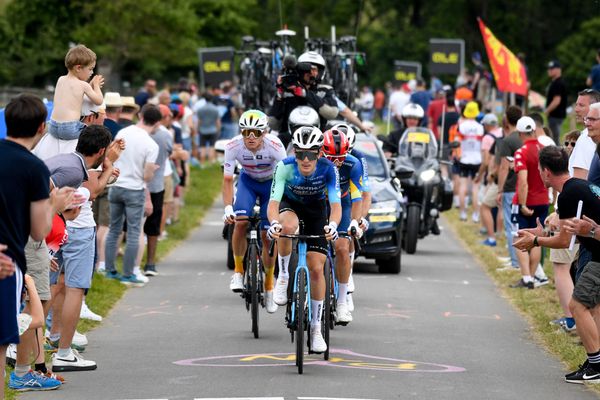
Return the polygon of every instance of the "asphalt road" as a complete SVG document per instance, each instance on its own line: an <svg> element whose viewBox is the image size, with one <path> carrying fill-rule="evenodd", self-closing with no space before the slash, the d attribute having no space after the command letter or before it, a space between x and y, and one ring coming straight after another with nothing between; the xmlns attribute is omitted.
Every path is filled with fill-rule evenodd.
<svg viewBox="0 0 600 400"><path fill-rule="evenodd" d="M332 333L332 359L328 363L315 356L309 357L302 376L297 374L293 358L294 348L283 322L283 308L272 316L261 310L261 339L254 339L250 330L250 318L240 297L228 290L230 275L224 264L226 243L220 237L222 207L218 202L208 214L202 227L160 264L159 273L145 288L129 290L100 328L88 334L90 344L83 355L98 362L97 371L64 373L68 382L59 391L23 394L20 399L170 399L260 398L265 399L400 399L411 398L434 399L556 399L560 398L598 399L582 385L567 384L563 380L564 366L535 343L526 323L499 294L494 285L446 228L440 237L430 237L420 242L416 256L403 255L402 273L398 275L380 275L371 261L360 260L355 273L356 284L354 321L347 327L337 327Z"/></svg>

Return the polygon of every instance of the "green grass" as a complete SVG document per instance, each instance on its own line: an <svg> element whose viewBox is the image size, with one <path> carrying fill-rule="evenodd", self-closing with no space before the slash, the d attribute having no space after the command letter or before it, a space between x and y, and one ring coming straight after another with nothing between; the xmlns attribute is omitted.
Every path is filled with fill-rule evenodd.
<svg viewBox="0 0 600 400"><path fill-rule="evenodd" d="M157 250L157 259L161 260L171 252L179 243L187 238L193 228L198 226L206 211L210 208L221 189L222 177L221 168L218 164L202 169L191 169L191 186L188 186L185 198L185 205L181 210L178 222L167 227L168 238L159 242ZM118 281L111 279L106 279L102 274L94 274L92 286L85 301L91 309L102 316L106 316L122 297L127 288ZM84 333L101 325L103 323L86 320L80 320L77 330ZM7 389L8 376L12 370L7 368L7 378L5 382L6 400L12 400L16 398L17 392ZM49 357L46 359L48 365Z"/></svg>
<svg viewBox="0 0 600 400"><path fill-rule="evenodd" d="M454 209L443 214L456 236L480 263L485 272L493 279L503 297L509 300L528 322L532 328L530 332L533 339L562 362L569 371L576 369L586 358L586 354L576 334L567 334L555 326L550 325L549 322L563 315L553 283L553 271L552 266L548 259L549 252L546 252L544 269L550 280L550 284L534 290L518 289L510 289L508 285L514 283L520 279L520 273L516 271L496 271L501 266L497 256L507 256L504 235L499 235L497 247L492 248L479 244L485 238L479 234L480 225L469 222L459 222L458 211Z"/></svg>

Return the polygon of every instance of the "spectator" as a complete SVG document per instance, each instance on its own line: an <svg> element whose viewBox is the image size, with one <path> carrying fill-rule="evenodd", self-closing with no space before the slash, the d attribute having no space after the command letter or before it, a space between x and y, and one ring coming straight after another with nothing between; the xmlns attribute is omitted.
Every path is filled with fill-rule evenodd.
<svg viewBox="0 0 600 400"><path fill-rule="evenodd" d="M110 132L113 139L114 139L119 130L122 128L117 121L119 120L123 105L121 97L119 93L115 92L107 92L104 97L104 101L106 109L106 117L104 121L104 126L108 128Z"/></svg>
<svg viewBox="0 0 600 400"><path fill-rule="evenodd" d="M238 131L237 125L235 121L237 118L237 113L235 108L235 104L231 98L232 83L227 81L222 84L220 90L215 93L213 100L219 110L221 125L219 139L230 139L237 135Z"/></svg>
<svg viewBox="0 0 600 400"><path fill-rule="evenodd" d="M592 140L596 149L589 169L588 179L587 180L597 186L600 186L600 110L600 102L591 105L590 110L586 119L586 128L588 131L588 135Z"/></svg>
<svg viewBox="0 0 600 400"><path fill-rule="evenodd" d="M461 153L459 165L460 171L460 188L459 192L460 214L460 221L467 221L467 213L466 198L468 187L471 186L472 190L471 196L472 212L472 221L478 223L479 221L479 202L478 198L479 188L479 183L474 181L478 172L482 161L481 152L481 142L484 132L483 126L475 120L479 113L479 107L476 102L470 101L466 106L463 113L465 119L459 123L458 128L461 145Z"/></svg>
<svg viewBox="0 0 600 400"><path fill-rule="evenodd" d="M148 79L145 83L143 88L136 94L135 98L135 102L140 108L144 106L148 101L156 95L157 85L156 81L152 79Z"/></svg>
<svg viewBox="0 0 600 400"><path fill-rule="evenodd" d="M569 156L573 153L572 152L581 133L579 130L574 130L566 133L565 136L563 145Z"/></svg>
<svg viewBox="0 0 600 400"><path fill-rule="evenodd" d="M383 110L385 106L386 98L384 91L380 89L377 89L374 96L374 101L375 117L380 119L381 121L384 117L383 116Z"/></svg>
<svg viewBox="0 0 600 400"><path fill-rule="evenodd" d="M103 102L101 89L104 83L104 79L101 75L97 75L88 83L96 64L96 54L83 45L77 45L69 50L65 58L65 65L69 72L58 79L55 90L53 111L48 127L48 133L57 139L68 140L77 139L84 125L80 120L83 99L85 94L95 105L99 105Z"/></svg>
<svg viewBox="0 0 600 400"><path fill-rule="evenodd" d="M416 90L411 94L410 99L410 103L415 103L421 106L425 113L425 116L422 122L423 126L428 126L428 113L429 105L432 100L431 94L426 88L425 81L419 78L416 82Z"/></svg>
<svg viewBox="0 0 600 400"><path fill-rule="evenodd" d="M446 110L444 114L437 119L438 131L443 135L439 139L438 143L443 146L442 153L442 159L446 161L451 161L452 157L452 150L449 145L450 143L450 129L456 126L460 118L460 114L455 104L454 98L451 94L446 97ZM450 176L447 164L442 164L441 167L442 175L446 178ZM458 178L459 174L458 168L452 174ZM457 179L454 183L455 188L459 188L459 183Z"/></svg>
<svg viewBox="0 0 600 400"><path fill-rule="evenodd" d="M567 88L562 76L561 64L557 60L553 60L548 63L547 69L551 82L547 89L546 98L546 107L545 111L548 121L549 127L552 133L552 137L555 143L560 143L560 131L562 123L566 116L567 100Z"/></svg>
<svg viewBox="0 0 600 400"><path fill-rule="evenodd" d="M134 276L133 270L137 255L146 195L144 187L146 182L151 181L159 167L157 163L159 147L149 135L158 128L162 116L157 106L148 104L142 107L140 121L136 124L123 129L117 134L117 139L124 139L127 145L116 165L120 171L119 180L109 189L110 213L110 226L106 241L106 277L120 280L123 284L140 287L145 284ZM119 236L123 229L124 217L127 222L127 244L123 260L123 273L119 274L116 269L117 243Z"/></svg>
<svg viewBox="0 0 600 400"><path fill-rule="evenodd" d="M394 130L399 130L402 126L402 116L401 114L403 109L410 101L410 90L408 84L404 83L404 85L398 82L394 84L393 91L390 96L389 101L389 106L394 125Z"/></svg>
<svg viewBox="0 0 600 400"><path fill-rule="evenodd" d="M590 74L587 78L586 81L587 86L591 87L593 90L600 91L600 49L598 49L596 53L596 58L597 64L592 67Z"/></svg>
<svg viewBox="0 0 600 400"><path fill-rule="evenodd" d="M582 130L569 158L569 172L570 176L582 179L587 179L588 174L592 160L594 156L594 151L595 147L593 142L588 136L588 127ZM585 123L584 119L588 114L591 103L600 102L600 92L591 89L587 89L579 92L575 105L574 110L577 123Z"/></svg>
<svg viewBox="0 0 600 400"><path fill-rule="evenodd" d="M360 109L360 116L363 121L372 121L374 116L374 96L371 90L368 86L363 86L358 102Z"/></svg>
<svg viewBox="0 0 600 400"><path fill-rule="evenodd" d="M446 103L446 93L442 88L436 92L434 101L432 100L427 111L428 121L428 128L433 131L435 137L439 140L438 121L444 111Z"/></svg>
<svg viewBox="0 0 600 400"><path fill-rule="evenodd" d="M536 127L534 134L538 141L543 147L551 145L556 146L556 144L551 137L547 135L544 125L544 121L542 115L538 113L532 113L528 116L534 121Z"/></svg>
<svg viewBox="0 0 600 400"><path fill-rule="evenodd" d="M122 96L121 99L123 106L120 113L119 118L117 122L122 128L135 124L135 120L140 108L135 102L134 98L130 96Z"/></svg>
<svg viewBox="0 0 600 400"><path fill-rule="evenodd" d="M200 159L201 166L205 166L206 158L211 163L216 160L216 155L214 145L221 130L221 119L218 107L212 102L213 98L210 94L206 93L205 96L206 101L205 105L198 109L196 113L198 124L197 131L199 135Z"/></svg>

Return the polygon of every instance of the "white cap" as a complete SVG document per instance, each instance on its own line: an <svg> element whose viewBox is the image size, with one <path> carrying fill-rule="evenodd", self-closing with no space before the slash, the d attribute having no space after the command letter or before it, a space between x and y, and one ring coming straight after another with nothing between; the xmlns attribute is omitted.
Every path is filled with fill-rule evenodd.
<svg viewBox="0 0 600 400"><path fill-rule="evenodd" d="M516 127L517 131L522 132L531 132L535 131L536 127L536 125L533 119L527 116L525 116L518 119Z"/></svg>

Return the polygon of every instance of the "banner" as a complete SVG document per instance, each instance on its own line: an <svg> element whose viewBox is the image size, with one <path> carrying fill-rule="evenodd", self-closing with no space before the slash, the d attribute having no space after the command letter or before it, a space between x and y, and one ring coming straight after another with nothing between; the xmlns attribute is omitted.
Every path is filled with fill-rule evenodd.
<svg viewBox="0 0 600 400"><path fill-rule="evenodd" d="M516 56L494 36L492 32L485 25L482 20L478 18L479 25L496 84L499 91L513 93L525 96L528 90L528 85L527 74L524 66Z"/></svg>
<svg viewBox="0 0 600 400"><path fill-rule="evenodd" d="M200 80L202 88L209 86L215 87L225 81L233 81L235 69L233 63L234 55L234 51L233 47L216 47L214 48L204 48L198 49L200 68Z"/></svg>
<svg viewBox="0 0 600 400"><path fill-rule="evenodd" d="M430 48L429 73L433 75L449 74L454 75L460 75L464 68L464 49L465 47L464 40L460 39L434 39L430 39Z"/></svg>
<svg viewBox="0 0 600 400"><path fill-rule="evenodd" d="M420 62L402 61L395 60L394 65L394 81L396 82L405 83L413 79L415 80L421 78L422 66Z"/></svg>

